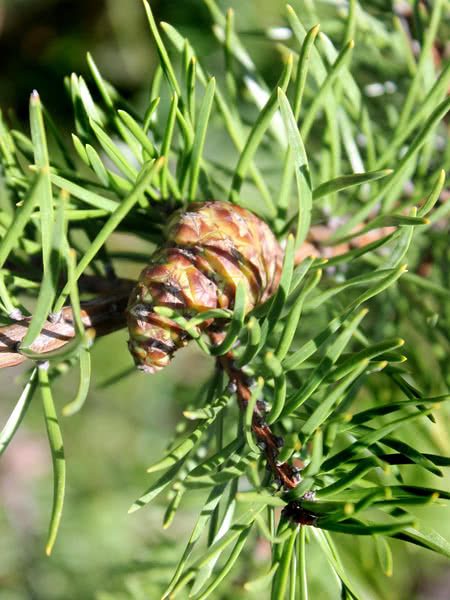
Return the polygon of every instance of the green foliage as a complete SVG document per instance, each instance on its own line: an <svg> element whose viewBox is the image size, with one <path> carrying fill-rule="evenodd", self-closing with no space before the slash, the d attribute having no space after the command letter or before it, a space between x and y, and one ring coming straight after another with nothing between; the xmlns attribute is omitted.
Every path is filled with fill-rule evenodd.
<svg viewBox="0 0 450 600"><path fill-rule="evenodd" d="M381 592L354 557L356 570L341 560L339 547L367 535L383 572L392 572L391 540L402 540L450 558L449 542L420 523L421 509L450 498L441 479L450 462L444 431L448 423L448 371L450 311L447 217L450 205L443 190L450 157L443 118L450 107L446 92L450 76L448 65L435 65L432 52L445 4L437 0L423 23L421 53L404 58L405 39L393 14L379 18L350 1L347 15L328 15L319 34L313 4L301 18L288 6L289 47L269 41L277 31L256 32L280 51L279 80L271 87L263 80L235 26L233 12L223 14L212 0L207 0L214 32L225 58L225 69L211 75L207 62L174 27L162 23L163 39L148 3L143 3L160 60L145 113L137 114L102 75L90 55L91 82L73 75L65 81L76 114L72 146L57 133L36 92L30 96L30 136L0 120L1 193L0 232L0 298L3 324L12 323L16 309L33 315L20 351L37 363L0 437L1 452L7 447L26 413L36 389L40 389L54 468L54 498L47 552L51 551L61 517L65 483L65 459L52 390L64 367L79 368L79 388L62 413L72 414L81 408L89 392L91 341L81 322L77 283L85 274L108 279L121 259L110 250L111 235L125 232L154 245L163 244L167 213L194 200L226 199L249 208L266 220L286 246L281 283L274 297L245 317L245 294L238 290L235 310L202 315L192 321L172 315L209 357L233 350L235 362L253 383L251 399L242 413L225 376L217 370L208 385L184 406L184 417L166 451L147 471L158 475L129 509L132 513L169 491L164 526L168 528L189 496L204 492L192 534L173 572L152 594L183 597L185 587L199 600L227 587L227 577L238 572L247 593L271 586L271 598L307 599L314 567L307 558L318 547L336 584L322 588L333 597L364 598ZM288 491L266 470L266 455L254 440L251 426L256 403L263 400L268 404L267 421L276 435L285 440L277 461L289 461L299 469L299 484ZM70 296L77 334L72 343L46 356L29 349L47 319L61 310ZM295 267L295 252L308 237L311 224L325 224L331 231L320 256L306 258ZM194 327L210 316L229 319L227 334L221 346L210 347ZM255 568L251 556L257 543L271 549L264 572ZM390 227L361 246L338 248L356 236ZM397 67L393 93L386 92L386 61ZM132 247L126 258L140 264L142 257ZM334 43L327 35L327 23L339 30ZM379 90L374 95L367 80Z"/></svg>

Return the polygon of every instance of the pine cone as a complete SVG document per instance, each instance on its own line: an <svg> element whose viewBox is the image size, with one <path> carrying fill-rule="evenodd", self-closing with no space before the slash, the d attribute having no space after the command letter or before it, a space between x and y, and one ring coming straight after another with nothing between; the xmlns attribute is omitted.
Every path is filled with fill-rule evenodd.
<svg viewBox="0 0 450 600"><path fill-rule="evenodd" d="M155 313L154 307L170 307L186 318L214 308L233 308L238 283L242 282L246 290L247 312L273 294L279 283L282 259L282 250L268 226L248 210L226 202L192 203L187 211L175 213L168 224L166 245L153 254L147 267L142 271L139 280L130 297L127 309L127 319L130 335L129 348L139 368L150 373L160 370L168 364L177 349L187 344L189 337L185 331L171 319ZM203 322L203 330L212 327L213 320Z"/></svg>

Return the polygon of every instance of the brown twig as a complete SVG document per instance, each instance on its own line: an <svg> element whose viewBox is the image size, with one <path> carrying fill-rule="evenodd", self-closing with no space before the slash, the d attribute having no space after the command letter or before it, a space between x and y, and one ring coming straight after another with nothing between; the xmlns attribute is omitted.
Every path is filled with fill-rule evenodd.
<svg viewBox="0 0 450 600"><path fill-rule="evenodd" d="M134 283L128 280L118 280L114 288L110 290L108 294L102 295L92 300L82 303L81 315L85 327L92 329L95 336L105 335L122 328L126 325L124 312L130 292ZM42 331L30 347L35 352L42 353L43 360L45 360L45 353L60 348L75 336L72 309L65 306L54 322L47 321ZM25 317L11 324L0 328L0 369L17 365L28 359L20 353L19 346L27 331L31 317Z"/></svg>
<svg viewBox="0 0 450 600"><path fill-rule="evenodd" d="M254 412L252 422L252 429L258 444L265 456L267 464L273 475L276 482L287 490L295 488L299 482L298 472L293 466L286 462L281 463L277 460L280 450L283 445L283 439L273 433L270 427L265 421L265 411L263 402L257 402ZM236 367L232 350L225 355L218 357L218 362L221 367L227 374L231 383L235 385L237 398L241 411L246 409L252 393L250 388L251 382L242 370ZM210 332L209 335L213 344L218 345L223 339L225 335L221 332Z"/></svg>

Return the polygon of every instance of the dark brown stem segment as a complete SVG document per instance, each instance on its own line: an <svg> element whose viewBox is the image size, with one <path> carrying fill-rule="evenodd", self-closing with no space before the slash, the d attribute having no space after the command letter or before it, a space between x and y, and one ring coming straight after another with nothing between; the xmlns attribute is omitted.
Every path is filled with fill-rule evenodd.
<svg viewBox="0 0 450 600"><path fill-rule="evenodd" d="M273 433L270 427L265 421L265 413L262 403L257 402L253 416L252 423L252 429L258 444L265 456L268 467L272 473L275 481L286 490L294 489L299 483L298 471L293 466L286 462L280 463L277 458L284 441ZM251 397L251 392L249 379L242 370L236 367L232 351L218 358L219 365L227 374L231 383L235 384L237 397L241 410L245 410ZM208 334L215 345L219 344L223 339L224 335L220 332L212 332Z"/></svg>
<svg viewBox="0 0 450 600"><path fill-rule="evenodd" d="M135 282L124 280L118 280L114 286L107 294L99 296L92 300L82 303L81 315L85 327L91 329L95 336L105 335L126 326L125 311L129 295ZM35 352L42 353L42 359L45 360L45 353L60 348L75 336L72 309L66 306L54 322L47 321L40 334L32 344L31 349ZM26 333L31 317L25 317L11 324L0 328L0 368L15 366L27 360L20 352L18 348Z"/></svg>

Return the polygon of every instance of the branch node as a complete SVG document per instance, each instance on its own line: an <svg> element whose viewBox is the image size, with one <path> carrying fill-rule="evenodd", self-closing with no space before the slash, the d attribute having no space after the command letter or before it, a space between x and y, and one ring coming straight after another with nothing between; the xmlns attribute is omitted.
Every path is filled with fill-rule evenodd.
<svg viewBox="0 0 450 600"><path fill-rule="evenodd" d="M9 319L10 319L14 321L22 321L24 318L24 316L20 308L15 308L15 309L11 311L8 315Z"/></svg>

